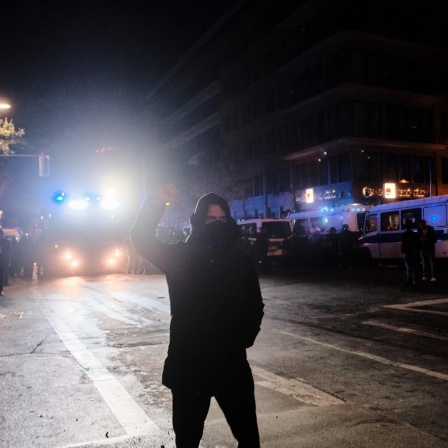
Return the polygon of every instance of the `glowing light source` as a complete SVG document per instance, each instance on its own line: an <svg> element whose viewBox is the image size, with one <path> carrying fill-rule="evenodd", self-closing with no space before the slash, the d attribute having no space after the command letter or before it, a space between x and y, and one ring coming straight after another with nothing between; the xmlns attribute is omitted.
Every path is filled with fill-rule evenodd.
<svg viewBox="0 0 448 448"><path fill-rule="evenodd" d="M384 186L384 197L388 199L395 199L396 197L396 187L395 183L385 183Z"/></svg>
<svg viewBox="0 0 448 448"><path fill-rule="evenodd" d="M313 203L314 201L314 192L312 188L308 188L310 189L306 189L305 195L306 199L306 203Z"/></svg>
<svg viewBox="0 0 448 448"><path fill-rule="evenodd" d="M101 203L101 207L105 209L114 209L118 207L119 203L117 199L117 194L115 190L110 189L105 192L102 197Z"/></svg>
<svg viewBox="0 0 448 448"><path fill-rule="evenodd" d="M87 201L84 199L73 199L68 203L69 207L73 209L74 210L85 210L88 206L88 201Z"/></svg>
<svg viewBox="0 0 448 448"><path fill-rule="evenodd" d="M65 192L61 191L59 191L54 194L53 199L55 202L60 204L63 203L66 198L65 197Z"/></svg>

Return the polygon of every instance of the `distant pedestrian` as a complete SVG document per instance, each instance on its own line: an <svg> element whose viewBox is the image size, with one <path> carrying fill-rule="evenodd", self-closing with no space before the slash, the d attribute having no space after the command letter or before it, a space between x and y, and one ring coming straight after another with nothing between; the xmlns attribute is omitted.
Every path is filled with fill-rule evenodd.
<svg viewBox="0 0 448 448"><path fill-rule="evenodd" d="M339 266L344 267L351 268L353 263L353 258L355 249L356 237L357 235L349 230L349 226L347 224L343 224L342 229L339 235L339 247L340 261Z"/></svg>
<svg viewBox="0 0 448 448"><path fill-rule="evenodd" d="M417 279L418 274L419 256L421 244L420 239L417 233L413 231L412 221L407 221L405 225L405 230L402 234L402 238L401 251L403 255L406 269L406 279L405 283L408 284L416 285L418 278Z"/></svg>
<svg viewBox="0 0 448 448"><path fill-rule="evenodd" d="M337 261L339 247L339 239L335 227L331 227L328 234L322 244L322 251L323 261L324 265L329 266L334 266Z"/></svg>
<svg viewBox="0 0 448 448"><path fill-rule="evenodd" d="M436 282L435 271L435 245L437 241L437 237L435 231L433 227L426 224L428 223L424 219L420 221L420 226L418 230L418 234L420 238L421 248L420 252L423 272L423 276L422 280L424 281L428 280L432 282Z"/></svg>
<svg viewBox="0 0 448 448"><path fill-rule="evenodd" d="M9 267L10 262L11 250L11 243L4 235L4 231L0 227L0 295L3 295L3 289L5 281L7 271Z"/></svg>

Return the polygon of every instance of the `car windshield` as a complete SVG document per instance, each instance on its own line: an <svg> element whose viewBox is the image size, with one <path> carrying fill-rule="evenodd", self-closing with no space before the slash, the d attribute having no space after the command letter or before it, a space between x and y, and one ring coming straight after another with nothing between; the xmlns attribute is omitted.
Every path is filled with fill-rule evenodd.
<svg viewBox="0 0 448 448"><path fill-rule="evenodd" d="M282 221L278 222L273 221L271 222L262 222L262 229L266 231L269 237L274 238L286 238L290 237L292 233L290 224L286 221Z"/></svg>

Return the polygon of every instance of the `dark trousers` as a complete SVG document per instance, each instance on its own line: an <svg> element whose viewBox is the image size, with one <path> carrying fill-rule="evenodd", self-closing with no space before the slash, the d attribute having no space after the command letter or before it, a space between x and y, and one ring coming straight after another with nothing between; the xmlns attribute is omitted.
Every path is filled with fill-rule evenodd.
<svg viewBox="0 0 448 448"><path fill-rule="evenodd" d="M404 261L406 269L406 281L410 283L412 282L413 283L417 282L418 272L418 261L417 254L411 253L413 254L405 254L404 257Z"/></svg>
<svg viewBox="0 0 448 448"><path fill-rule="evenodd" d="M435 277L435 251L423 249L421 251L422 268L423 270L423 275L429 279Z"/></svg>
<svg viewBox="0 0 448 448"><path fill-rule="evenodd" d="M212 396L214 396L225 416L233 435L238 442L238 448L259 448L260 444L256 413L253 379L251 379L251 384L224 388L214 393L209 393L201 391L183 390L172 390L173 404L173 426L176 438L176 448L198 448L203 433L205 420L209 410Z"/></svg>

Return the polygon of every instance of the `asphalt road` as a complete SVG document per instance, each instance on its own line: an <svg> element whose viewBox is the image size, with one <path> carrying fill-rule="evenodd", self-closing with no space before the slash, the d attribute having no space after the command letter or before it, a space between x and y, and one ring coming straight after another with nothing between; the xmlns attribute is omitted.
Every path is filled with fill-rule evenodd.
<svg viewBox="0 0 448 448"><path fill-rule="evenodd" d="M262 446L276 448L447 447L448 431L446 413L448 398L448 269L442 269L437 282L410 288L401 286L403 271L395 266L383 266L368 270L313 267L307 268L275 268L260 278L266 314L259 338L248 354L256 382L256 393ZM0 447L92 447L96 446L129 447L174 447L170 411L170 392L159 383L168 341L169 305L166 284L162 275L116 275L33 280L13 279L0 301ZM219 408L212 402L201 447L236 447Z"/></svg>

